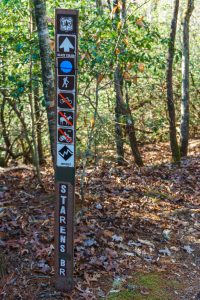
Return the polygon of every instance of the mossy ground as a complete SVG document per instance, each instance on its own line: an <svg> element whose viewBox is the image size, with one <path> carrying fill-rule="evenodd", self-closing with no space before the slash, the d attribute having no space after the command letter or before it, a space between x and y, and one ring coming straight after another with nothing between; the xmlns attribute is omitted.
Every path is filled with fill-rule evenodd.
<svg viewBox="0 0 200 300"><path fill-rule="evenodd" d="M172 295L172 291L179 287L180 283L174 280L167 280L167 278L164 278L161 274L153 273L147 274L143 274L139 273L135 278L133 283L137 287L135 291L131 291L126 288L119 292L108 296L107 300L163 300L171 300L173 299Z"/></svg>

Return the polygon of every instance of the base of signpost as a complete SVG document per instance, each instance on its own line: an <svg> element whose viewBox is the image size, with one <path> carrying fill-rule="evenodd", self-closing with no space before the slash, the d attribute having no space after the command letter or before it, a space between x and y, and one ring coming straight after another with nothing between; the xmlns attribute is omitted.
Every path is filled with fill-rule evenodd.
<svg viewBox="0 0 200 300"><path fill-rule="evenodd" d="M65 279L66 280L56 278L55 281L55 285L56 289L57 289L64 292L68 292L72 291L74 287L74 283L73 278L69 278Z"/></svg>

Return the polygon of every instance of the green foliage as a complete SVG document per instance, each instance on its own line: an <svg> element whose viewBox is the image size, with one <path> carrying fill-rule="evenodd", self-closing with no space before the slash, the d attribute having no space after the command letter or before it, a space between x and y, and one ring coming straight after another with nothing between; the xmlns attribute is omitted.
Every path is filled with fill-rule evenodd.
<svg viewBox="0 0 200 300"><path fill-rule="evenodd" d="M58 7L79 9L80 22L79 27L79 58L78 83L79 87L78 100L79 117L77 126L78 150L82 154L87 147L93 122L95 127L92 135L91 152L92 157L104 155L106 149L114 148L115 143L114 134L114 120L115 96L113 76L116 65L120 64L122 70L124 84L127 83L129 101L135 124L137 136L141 142L145 142L168 139L168 121L166 111L166 86L165 79L167 50L169 43L169 18L168 23L162 21L162 15L166 11L170 17L171 12L169 4L164 1L152 14L152 19L147 17L148 4L136 9L136 5L131 1L127 1L127 18L124 24L110 12L105 2L103 9L103 14L99 13L94 1L78 0L67 1L49 0L47 4L48 18L54 19L54 9ZM2 0L0 4L1 67L0 86L6 91L6 96L11 98L15 103L25 121L29 135L31 134L29 93L37 84L39 88L39 105L44 123L42 129L45 133L44 142L45 149L47 149L47 131L45 109L42 87L40 60L38 45L37 31L35 29L30 35L31 11L29 2L24 0ZM195 125L199 117L198 107L200 102L197 86L200 75L198 64L199 51L198 47L199 37L195 35L191 43L191 95L191 120L192 132L197 135L198 131ZM180 115L181 59L180 31L178 32L174 62L174 84L175 102L178 120ZM19 118L7 102L4 113L11 141L12 143L16 137L12 135L12 129L19 123ZM51 21L48 26L50 35L54 40L54 27ZM32 65L32 70L30 75L30 65ZM125 125L125 119L120 121ZM124 136L125 143L128 137ZM95 117L95 109L98 111ZM4 144L2 136L0 140ZM16 151L20 148L16 145ZM3 96L0 93L1 101ZM19 130L23 131L19 125ZM22 138L26 146L26 141ZM52 50L52 58L54 54Z"/></svg>

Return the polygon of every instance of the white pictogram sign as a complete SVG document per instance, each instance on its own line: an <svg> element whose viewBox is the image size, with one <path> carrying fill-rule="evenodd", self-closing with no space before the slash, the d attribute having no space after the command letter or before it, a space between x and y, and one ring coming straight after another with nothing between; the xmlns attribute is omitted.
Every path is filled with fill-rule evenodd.
<svg viewBox="0 0 200 300"><path fill-rule="evenodd" d="M60 20L60 30L66 32L73 31L73 18L71 17L61 17Z"/></svg>
<svg viewBox="0 0 200 300"><path fill-rule="evenodd" d="M60 167L74 167L74 145L62 144L57 144L57 166Z"/></svg>
<svg viewBox="0 0 200 300"><path fill-rule="evenodd" d="M63 78L63 82L62 86L63 88L67 88L69 83L68 77L67 76Z"/></svg>
<svg viewBox="0 0 200 300"><path fill-rule="evenodd" d="M68 38L66 37L59 47L59 49L63 49L65 53L66 52L70 52L70 50L74 50L74 47Z"/></svg>
<svg viewBox="0 0 200 300"><path fill-rule="evenodd" d="M74 91L75 87L75 76L73 75L74 76L68 75L69 76L64 76L60 75L62 76L58 76L58 89L62 91Z"/></svg>

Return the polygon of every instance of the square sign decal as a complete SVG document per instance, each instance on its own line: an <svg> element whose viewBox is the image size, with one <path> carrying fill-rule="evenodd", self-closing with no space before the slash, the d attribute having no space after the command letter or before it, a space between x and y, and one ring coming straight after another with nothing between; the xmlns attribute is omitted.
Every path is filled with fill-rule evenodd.
<svg viewBox="0 0 200 300"><path fill-rule="evenodd" d="M60 167L74 167L74 145L62 144L57 144L57 166Z"/></svg>

